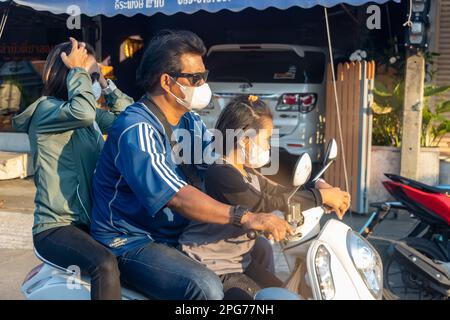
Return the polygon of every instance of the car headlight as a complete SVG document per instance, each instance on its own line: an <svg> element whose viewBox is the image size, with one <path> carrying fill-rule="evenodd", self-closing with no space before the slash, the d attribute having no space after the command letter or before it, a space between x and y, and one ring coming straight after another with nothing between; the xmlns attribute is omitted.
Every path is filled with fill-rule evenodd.
<svg viewBox="0 0 450 320"><path fill-rule="evenodd" d="M320 245L317 250L315 257L315 265L316 273L318 278L320 290L321 291L322 299L326 300L330 300L334 297L335 293L335 289L333 280L331 272L330 258L330 254L328 250L322 245Z"/></svg>
<svg viewBox="0 0 450 320"><path fill-rule="evenodd" d="M378 253L369 242L350 229L347 235L347 244L349 253L357 270L372 294L377 299L381 299L382 295L382 283L383 285L382 264L381 259Z"/></svg>

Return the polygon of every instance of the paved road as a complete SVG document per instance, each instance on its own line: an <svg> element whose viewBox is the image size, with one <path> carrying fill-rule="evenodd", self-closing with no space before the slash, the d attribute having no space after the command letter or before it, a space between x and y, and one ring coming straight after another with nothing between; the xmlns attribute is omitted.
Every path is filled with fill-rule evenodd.
<svg viewBox="0 0 450 320"><path fill-rule="evenodd" d="M20 289L20 285L28 272L39 263L33 253L32 246L31 229L33 221L33 208L34 186L32 180L22 180L0 181L0 299L23 299ZM402 212L396 220L386 220L375 233L375 235L391 238L399 238L408 230L413 226L414 220L410 219L408 214ZM276 244L274 248L276 263L276 270L279 277L285 279L289 272L286 261ZM357 231L368 217L352 216L347 216L343 221L350 225L355 226ZM323 218L323 223L332 216Z"/></svg>
<svg viewBox="0 0 450 320"><path fill-rule="evenodd" d="M40 262L35 257L32 248L31 228L33 221L33 203L35 188L32 179L17 179L13 180L0 181L0 299L24 299L20 291L20 286L28 272Z"/></svg>
<svg viewBox="0 0 450 320"><path fill-rule="evenodd" d="M0 181L0 210L5 211L9 211L25 213L32 213L34 209L34 200L35 188L34 183L32 178L25 179L20 179L8 180Z"/></svg>
<svg viewBox="0 0 450 320"><path fill-rule="evenodd" d="M10 212L0 211L0 299L21 299L23 298L20 292L20 286L27 273L40 262L34 256L32 249L31 226L32 228L32 214L26 214L15 212Z"/></svg>
<svg viewBox="0 0 450 320"><path fill-rule="evenodd" d="M0 249L25 249L32 250L32 240L31 231L33 220L33 214L26 214L15 212L4 211L0 211Z"/></svg>

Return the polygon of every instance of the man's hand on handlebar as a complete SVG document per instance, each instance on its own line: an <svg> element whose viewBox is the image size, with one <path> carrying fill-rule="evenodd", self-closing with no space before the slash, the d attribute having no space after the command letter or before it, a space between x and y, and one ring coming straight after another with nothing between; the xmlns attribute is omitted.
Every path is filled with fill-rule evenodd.
<svg viewBox="0 0 450 320"><path fill-rule="evenodd" d="M249 212L243 216L241 221L243 226L248 229L252 230L262 231L271 235L276 242L281 241L285 239L287 234L293 234L292 228L287 221L273 214L267 213L259 213L257 214Z"/></svg>

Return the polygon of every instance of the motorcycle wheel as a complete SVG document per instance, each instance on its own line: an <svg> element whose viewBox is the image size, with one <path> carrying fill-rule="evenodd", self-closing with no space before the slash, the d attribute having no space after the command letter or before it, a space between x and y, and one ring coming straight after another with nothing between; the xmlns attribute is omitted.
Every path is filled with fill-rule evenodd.
<svg viewBox="0 0 450 320"><path fill-rule="evenodd" d="M447 299L448 297L430 288L418 277L412 273L396 258L394 254L391 254L386 261L384 271L384 284L383 297L388 300L438 300ZM444 261L448 260L445 255L433 241L422 238L407 238L403 240L408 245L412 247L430 259Z"/></svg>

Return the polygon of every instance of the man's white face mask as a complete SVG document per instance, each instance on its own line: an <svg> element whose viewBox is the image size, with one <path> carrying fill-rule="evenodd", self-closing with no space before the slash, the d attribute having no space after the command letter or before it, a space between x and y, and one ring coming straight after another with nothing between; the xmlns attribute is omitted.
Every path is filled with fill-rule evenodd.
<svg viewBox="0 0 450 320"><path fill-rule="evenodd" d="M187 86L182 85L172 78L172 80L176 82L180 88L183 93L185 97L184 100L176 96L176 95L169 91L170 94L175 97L176 101L191 111L193 109L200 110L206 107L210 103L212 95L211 89L207 83L197 87L193 87Z"/></svg>
<svg viewBox="0 0 450 320"><path fill-rule="evenodd" d="M100 98L102 94L102 90L101 86L98 81L94 81L92 85L93 93L96 101L98 101Z"/></svg>

